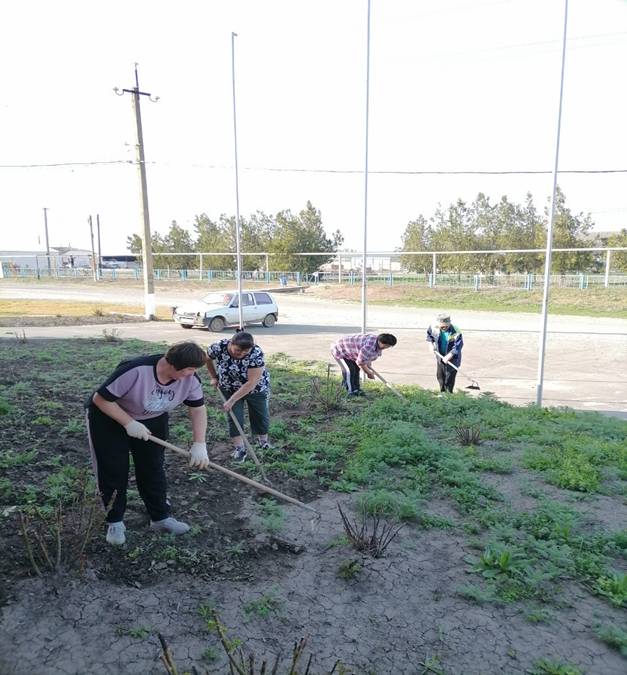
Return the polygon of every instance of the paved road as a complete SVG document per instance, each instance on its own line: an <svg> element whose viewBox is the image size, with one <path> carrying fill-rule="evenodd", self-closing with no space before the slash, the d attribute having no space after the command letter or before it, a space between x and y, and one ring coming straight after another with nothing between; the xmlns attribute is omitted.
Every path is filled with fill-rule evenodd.
<svg viewBox="0 0 627 675"><path fill-rule="evenodd" d="M621 319L550 316L545 371L544 403L548 405L612 412L627 417L627 321ZM462 327L465 339L463 369L480 383L482 391L492 391L500 398L515 404L535 402L539 320L538 315L469 311L459 310L452 319ZM347 302L330 303L308 294L278 295L280 322L272 328L251 327L265 353L284 352L296 358L330 361L329 345L339 335L361 330L361 306ZM376 368L391 382L416 384L429 388L436 388L434 357L428 354L424 333L433 316L433 310L375 305L368 309L368 330L394 332L400 340L398 346L384 353ZM171 342L192 337L204 345L218 338L218 334L196 329L189 331L167 321L135 324L34 328L26 328L27 337L88 337L102 335L103 328L116 329L122 337ZM74 299L142 304L142 288L119 288L112 284L102 288L73 284L22 284L5 280L0 283L0 298ZM202 294L189 288L179 287L156 294L158 304L169 306ZM0 336L11 337L12 328L0 329ZM461 389L470 382L459 376L457 381Z"/></svg>

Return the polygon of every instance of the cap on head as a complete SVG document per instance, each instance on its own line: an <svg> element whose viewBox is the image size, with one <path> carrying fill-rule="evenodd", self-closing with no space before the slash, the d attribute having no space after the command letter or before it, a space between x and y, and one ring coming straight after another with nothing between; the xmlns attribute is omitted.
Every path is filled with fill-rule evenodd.
<svg viewBox="0 0 627 675"><path fill-rule="evenodd" d="M450 314L446 313L441 313L437 315L436 320L437 324L449 324L451 323Z"/></svg>

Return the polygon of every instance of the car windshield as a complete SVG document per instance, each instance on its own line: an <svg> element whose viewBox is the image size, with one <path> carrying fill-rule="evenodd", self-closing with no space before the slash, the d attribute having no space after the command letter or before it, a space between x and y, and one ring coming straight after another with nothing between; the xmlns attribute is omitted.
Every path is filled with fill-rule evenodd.
<svg viewBox="0 0 627 675"><path fill-rule="evenodd" d="M229 293L211 293L203 297L202 301L207 304L212 305L225 306L229 304L233 296Z"/></svg>

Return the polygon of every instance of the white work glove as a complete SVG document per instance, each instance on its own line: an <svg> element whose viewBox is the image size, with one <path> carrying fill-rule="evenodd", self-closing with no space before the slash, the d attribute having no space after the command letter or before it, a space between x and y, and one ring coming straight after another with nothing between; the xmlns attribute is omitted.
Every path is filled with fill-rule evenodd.
<svg viewBox="0 0 627 675"><path fill-rule="evenodd" d="M206 469L209 465L209 461L206 443L200 442L194 442L190 449L191 456L190 461L190 466L199 468L200 469Z"/></svg>
<svg viewBox="0 0 627 675"><path fill-rule="evenodd" d="M133 420L124 426L124 427L128 435L134 438L140 439L146 441L150 439L151 433L147 427L141 423L135 420Z"/></svg>

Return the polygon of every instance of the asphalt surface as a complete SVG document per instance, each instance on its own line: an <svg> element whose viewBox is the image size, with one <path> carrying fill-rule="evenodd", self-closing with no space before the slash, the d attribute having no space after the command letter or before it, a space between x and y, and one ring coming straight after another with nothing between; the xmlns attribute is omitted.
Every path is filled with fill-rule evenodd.
<svg viewBox="0 0 627 675"><path fill-rule="evenodd" d="M627 418L627 320L607 317L549 316L543 398L544 405L608 412ZM459 310L452 315L454 323L461 327L464 337L462 373L478 382L483 392L492 392L501 399L519 405L535 402L538 363L540 315L469 311ZM329 302L309 294L276 294L280 314L278 323L271 329L252 324L249 328L266 354L283 352L297 359L317 360L334 363L329 352L330 345L339 335L360 332L362 310L359 304L347 302ZM425 341L425 332L434 315L433 309L373 305L368 308L368 332L393 332L399 339L398 346L386 351L373 366L390 382L436 389L435 363ZM172 343L182 339L193 339L205 346L222 336L200 329L185 330L173 322L142 322L135 323L85 326L31 327L25 329L27 338L61 338L101 336L104 329L115 329L120 337ZM60 299L140 304L144 301L141 288L54 283L25 284L2 280L0 284L0 298ZM171 306L203 296L202 292L180 285L157 294L157 305ZM15 339L15 328L0 329L0 338ZM457 387L463 390L471 381L461 374L457 378ZM227 336L231 331L227 328L222 335Z"/></svg>

